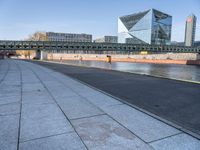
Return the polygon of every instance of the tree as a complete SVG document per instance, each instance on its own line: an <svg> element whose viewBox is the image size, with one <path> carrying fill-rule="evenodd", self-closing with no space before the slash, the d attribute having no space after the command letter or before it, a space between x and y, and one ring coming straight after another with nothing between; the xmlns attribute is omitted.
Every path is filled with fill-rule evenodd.
<svg viewBox="0 0 200 150"><path fill-rule="evenodd" d="M36 32L31 35L29 35L29 37L24 40L31 41L47 41L48 39L46 33L47 32L43 32L37 31L39 32ZM24 56L26 58L33 58L36 54L35 50L18 50L17 49L16 54L20 56Z"/></svg>
<svg viewBox="0 0 200 150"><path fill-rule="evenodd" d="M28 37L26 40L35 41L48 41L48 36L47 38L46 32L42 32L38 31L39 32L36 32Z"/></svg>

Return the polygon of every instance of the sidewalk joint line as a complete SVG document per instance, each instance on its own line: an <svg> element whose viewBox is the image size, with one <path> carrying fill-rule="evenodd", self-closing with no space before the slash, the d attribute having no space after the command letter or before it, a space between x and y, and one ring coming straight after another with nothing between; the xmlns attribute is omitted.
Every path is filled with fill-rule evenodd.
<svg viewBox="0 0 200 150"><path fill-rule="evenodd" d="M14 61L14 62L18 68L20 72L20 81L21 89L20 93L21 91L20 100L20 106L19 121L18 134L17 149L18 150L19 150L19 146L21 131L21 123L22 109L22 71L19 65L19 63L18 65L16 61Z"/></svg>
<svg viewBox="0 0 200 150"><path fill-rule="evenodd" d="M32 70L32 68L29 69L32 71L42 84L49 94L53 99L58 107L61 111L72 127L79 138L80 140L87 150L89 150L89 149L80 136L73 125L70 120L66 115L58 103L54 97L48 89L44 83L35 72L35 71ZM43 71L45 72L44 69Z"/></svg>
<svg viewBox="0 0 200 150"><path fill-rule="evenodd" d="M102 114L94 115L86 117L74 118L70 119L71 121L84 119L96 117L101 116L108 115L105 113Z"/></svg>
<svg viewBox="0 0 200 150"><path fill-rule="evenodd" d="M11 105L18 104L19 103L20 105L20 99L19 101L13 102L2 104L0 104L0 108L2 106Z"/></svg>
<svg viewBox="0 0 200 150"><path fill-rule="evenodd" d="M9 116L16 116L20 114L21 113L12 113L14 114L9 114L1 115L0 113L0 116L4 117Z"/></svg>
<svg viewBox="0 0 200 150"><path fill-rule="evenodd" d="M22 141L19 142L21 143L25 143L31 141L40 140L38 139L43 139L51 137L53 137L66 134L70 133L74 133L74 131L68 131L70 132L65 132L57 134L45 136L43 137L35 138Z"/></svg>
<svg viewBox="0 0 200 150"><path fill-rule="evenodd" d="M175 136L185 133L181 131L179 132L181 133L178 133L168 136L155 140L148 142L149 144L159 141L169 138Z"/></svg>
<svg viewBox="0 0 200 150"><path fill-rule="evenodd" d="M105 113L104 115L106 115L110 117L110 118L116 122L121 126L131 133L136 137L142 141L146 144L148 144L150 146L146 141L141 138L129 129L120 123L108 114L105 112L100 108L92 103L84 97L72 89L73 88L67 87L69 88L75 92L81 97L82 97L91 104L96 107L101 111ZM82 81L79 82L79 80L77 80L67 75L64 76L66 76L73 80L87 86L92 89L97 90L95 91L99 91L100 90L98 90L95 88L93 88L89 86L88 85L81 82ZM55 76L51 75L52 76L59 82L62 83L66 88L67 86L57 78ZM100 91L101 93L104 94L104 93ZM57 73L59 73L58 71Z"/></svg>

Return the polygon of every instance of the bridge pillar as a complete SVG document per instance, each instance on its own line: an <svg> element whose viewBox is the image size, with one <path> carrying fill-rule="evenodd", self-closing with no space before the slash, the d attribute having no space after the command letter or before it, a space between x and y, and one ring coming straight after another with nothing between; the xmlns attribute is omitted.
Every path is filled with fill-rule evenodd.
<svg viewBox="0 0 200 150"><path fill-rule="evenodd" d="M35 55L36 59L40 59L41 57L41 50L36 50L36 57Z"/></svg>
<svg viewBox="0 0 200 150"><path fill-rule="evenodd" d="M200 60L200 53L198 53L197 56L197 60Z"/></svg>
<svg viewBox="0 0 200 150"><path fill-rule="evenodd" d="M47 57L48 53L44 51L40 50L37 50L36 53L36 59L43 60L47 60Z"/></svg>
<svg viewBox="0 0 200 150"><path fill-rule="evenodd" d="M41 51L40 60L47 60L47 57L48 53L44 51Z"/></svg>

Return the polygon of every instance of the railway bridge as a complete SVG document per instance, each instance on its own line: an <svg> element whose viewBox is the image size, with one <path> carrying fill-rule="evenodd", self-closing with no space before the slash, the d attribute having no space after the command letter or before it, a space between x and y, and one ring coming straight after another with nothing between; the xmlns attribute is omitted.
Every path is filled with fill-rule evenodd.
<svg viewBox="0 0 200 150"><path fill-rule="evenodd" d="M163 45L142 45L132 44L112 43L105 43L85 42L74 42L54 41L16 41L4 40L0 40L0 53L6 53L4 52L11 53L17 50L35 50L37 53L39 58L41 54L41 52L64 53L74 53L95 54L93 53L102 54L107 54L112 53L123 54L130 53L128 54L137 53L142 51L146 51L152 53L200 53L200 47L187 47L183 46Z"/></svg>

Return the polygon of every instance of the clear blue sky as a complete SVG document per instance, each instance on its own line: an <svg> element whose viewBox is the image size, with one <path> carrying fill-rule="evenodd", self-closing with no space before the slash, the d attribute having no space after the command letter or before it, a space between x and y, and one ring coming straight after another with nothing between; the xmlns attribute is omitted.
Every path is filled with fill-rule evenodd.
<svg viewBox="0 0 200 150"><path fill-rule="evenodd" d="M9 39L16 40L23 39L27 37L36 31L70 32L79 33L88 33L93 34L93 38L100 37L106 35L117 35L117 18L120 16L138 12L149 9L150 8L154 8L169 14L173 16L172 36L172 40L180 41L184 41L185 21L186 17L193 12L198 18L197 25L196 40L200 40L200 0L0 0L0 40Z"/></svg>

